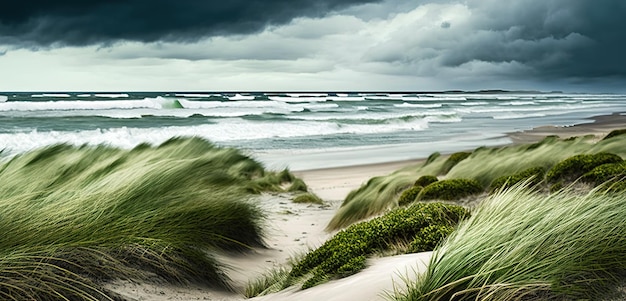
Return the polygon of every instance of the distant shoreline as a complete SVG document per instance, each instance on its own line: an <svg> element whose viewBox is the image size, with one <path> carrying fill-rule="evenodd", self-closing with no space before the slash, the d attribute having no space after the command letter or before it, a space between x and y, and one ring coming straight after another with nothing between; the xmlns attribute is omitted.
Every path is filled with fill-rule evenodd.
<svg viewBox="0 0 626 301"><path fill-rule="evenodd" d="M562 138L569 138L575 136L593 135L599 137L607 134L611 131L617 129L626 128L626 112L618 112L608 115L600 115L589 118L590 122L573 125L574 126L564 127L547 125L534 128L530 130L519 132L509 133L508 136L512 139L515 144L533 142L543 139L543 137L551 135L556 135Z"/></svg>

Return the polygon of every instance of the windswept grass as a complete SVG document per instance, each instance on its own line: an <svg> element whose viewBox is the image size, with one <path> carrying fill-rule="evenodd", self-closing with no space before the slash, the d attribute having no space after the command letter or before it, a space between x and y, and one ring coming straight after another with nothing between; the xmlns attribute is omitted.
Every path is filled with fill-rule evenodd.
<svg viewBox="0 0 626 301"><path fill-rule="evenodd" d="M518 173L532 167L540 167L547 171L557 163L571 156L582 154L593 154L603 152L612 153L626 158L626 140L621 137L601 141L597 143L583 137L569 141L547 138L542 142L530 145L511 146L498 149L485 149L474 152L471 156L454 167L448 174L447 178L472 178L480 182L483 186L488 187L494 179Z"/></svg>
<svg viewBox="0 0 626 301"><path fill-rule="evenodd" d="M415 166L409 166L399 170L387 176L374 177L358 189L351 192L346 198L343 203L329 223L327 227L328 230L336 230L347 226L360 220L373 216L378 215L390 209L398 207L398 199L401 193L406 189L412 187L417 179L421 176L438 174L445 162L445 158L440 158L438 155L432 162L428 162Z"/></svg>
<svg viewBox="0 0 626 301"><path fill-rule="evenodd" d="M258 187L258 182L280 182L268 178L283 179L288 176L265 172L262 165L235 149L219 148L204 140L196 138L174 138L156 147L141 145L130 151L107 147L56 145L17 156L0 166L0 245L0 299L73 300L107 300L111 296L97 285L102 281L113 279L148 279L157 276L163 280L176 283L195 282L206 285L229 288L228 279L212 254L217 250L244 251L251 247L263 245L263 212L249 201L251 187Z"/></svg>
<svg viewBox="0 0 626 301"><path fill-rule="evenodd" d="M576 195L564 191L550 195L534 193L522 187L517 186L492 196L486 200L473 212L471 217L460 225L434 253L426 272L418 277L416 283L409 283L406 292L396 292L395 300L492 300L496 301L517 300L599 300L618 283L626 270L626 221L626 198L621 194L605 194L594 192L584 195Z"/></svg>
<svg viewBox="0 0 626 301"><path fill-rule="evenodd" d="M308 192L304 193L302 193L294 197L293 200L294 203L319 204L320 205L324 204L323 200L316 195L312 193Z"/></svg>
<svg viewBox="0 0 626 301"><path fill-rule="evenodd" d="M445 157L431 156L426 165L411 166L400 170L386 176L373 178L363 186L349 194L330 222L327 228L333 230L343 228L357 221L381 214L386 211L397 207L399 198L403 191L413 186L414 182L422 176L442 174L449 166L450 169L443 179L457 179L464 178L478 181L482 187L489 187L494 180L509 177L532 168L542 169L548 171L556 164L569 157L581 154L612 153L626 159L626 136L622 135L606 139L596 143L591 139L584 137L564 140L560 140L555 137L549 137L537 143L496 148L478 148L468 156L464 153L459 155L453 166Z"/></svg>

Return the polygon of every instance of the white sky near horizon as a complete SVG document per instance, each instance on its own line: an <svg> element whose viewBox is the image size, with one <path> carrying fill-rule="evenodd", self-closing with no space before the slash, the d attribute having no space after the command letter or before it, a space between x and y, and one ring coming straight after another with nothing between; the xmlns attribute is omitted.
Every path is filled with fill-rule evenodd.
<svg viewBox="0 0 626 301"><path fill-rule="evenodd" d="M106 45L25 47L9 43L0 44L0 91L414 91L494 89L581 92L626 92L623 75L610 73L585 77L584 68L568 70L578 52L598 43L593 36L585 35L578 25L569 27L569 19L576 17L553 7L542 21L547 32L529 37L518 32L526 32L534 17L510 17L520 5L541 6L541 2L516 0L519 5L504 6L492 1L429 1L389 0L381 3L356 5L318 17L298 17L285 24L269 26L258 32L207 37L192 42L157 42L117 41ZM551 28L566 28L569 32L550 33ZM487 11L482 5L493 5Z"/></svg>

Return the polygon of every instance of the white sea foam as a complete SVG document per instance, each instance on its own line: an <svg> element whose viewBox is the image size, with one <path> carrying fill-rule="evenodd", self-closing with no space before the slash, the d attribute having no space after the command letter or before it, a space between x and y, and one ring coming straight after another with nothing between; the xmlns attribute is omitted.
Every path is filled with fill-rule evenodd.
<svg viewBox="0 0 626 301"><path fill-rule="evenodd" d="M427 95L429 101L466 101L467 99L466 97L460 96L452 96L432 95Z"/></svg>
<svg viewBox="0 0 626 301"><path fill-rule="evenodd" d="M78 94L77 97L84 98L93 96L90 94Z"/></svg>
<svg viewBox="0 0 626 301"><path fill-rule="evenodd" d="M0 103L5 102L8 100L8 96L2 95L0 95Z"/></svg>
<svg viewBox="0 0 626 301"><path fill-rule="evenodd" d="M339 96L331 96L327 97L327 100L334 101L361 101L365 100L365 97L361 96L350 96L347 94L336 94Z"/></svg>
<svg viewBox="0 0 626 301"><path fill-rule="evenodd" d="M293 112L301 112L307 109L313 111L327 109L338 108L338 104L328 103L297 103L293 104L277 101L227 101L193 101L185 99L180 99L179 102L184 109L208 109L199 113L209 116L241 116L268 113L272 113L287 114Z"/></svg>
<svg viewBox="0 0 626 301"><path fill-rule="evenodd" d="M176 93L175 95L176 97L195 98L200 98L219 97L223 97L223 95L219 94L209 94L191 93Z"/></svg>
<svg viewBox="0 0 626 301"><path fill-rule="evenodd" d="M551 111L570 112L581 110L587 110L597 108L608 108L613 106L612 104L604 103L592 103L588 104L562 104L554 105L534 106L530 107L524 106L509 106L487 107L475 107L455 108L454 111L464 114L487 113L514 112L539 112L543 111L547 112Z"/></svg>
<svg viewBox="0 0 626 301"><path fill-rule="evenodd" d="M465 106L477 106L488 105L489 103L490 102L482 101L472 101L468 102L464 102L458 104L460 105Z"/></svg>
<svg viewBox="0 0 626 301"><path fill-rule="evenodd" d="M287 138L341 134L368 134L385 133L399 131L420 131L428 128L428 120L414 120L410 122L386 124L371 124L339 125L334 122L293 122L288 125L277 126L274 122L255 122L234 118L224 120L219 123L194 126L179 126L148 128L121 128L75 131L62 131L40 132L35 130L21 133L0 133L0 139L2 146L10 153L20 153L50 144L63 142L77 145L88 144L94 145L101 144L107 144L124 148L131 148L142 142L159 144L174 136L197 136L206 138L216 142L224 142L240 140L275 138Z"/></svg>
<svg viewBox="0 0 626 301"><path fill-rule="evenodd" d="M512 101L508 102L504 102L498 103L499 105L504 106L523 106L530 105L534 105L538 104L534 101Z"/></svg>
<svg viewBox="0 0 626 301"><path fill-rule="evenodd" d="M453 112L447 111L421 111L423 112L408 113L404 112L366 113L362 113L342 114L340 115L331 113L310 115L294 116L286 116L286 118L295 120L316 121L334 121L339 120L346 121L350 120L355 121L364 121L362 122L370 121L374 122L379 121L407 120L414 119L423 119L427 117L431 117L430 121L436 121L439 119L450 122L449 121L460 117Z"/></svg>
<svg viewBox="0 0 626 301"><path fill-rule="evenodd" d="M276 96L268 96L268 99L275 101L284 102L294 103L301 102L325 102L328 100L327 97L296 97Z"/></svg>
<svg viewBox="0 0 626 301"><path fill-rule="evenodd" d="M307 97L308 98L314 97L316 98L325 97L329 95L326 93L288 93L287 96L295 98Z"/></svg>
<svg viewBox="0 0 626 301"><path fill-rule="evenodd" d="M530 114L511 114L499 115L495 115L491 118L498 120L519 119L527 118L540 117L544 117L548 115L556 115L559 113L554 114L540 113L532 113Z"/></svg>
<svg viewBox="0 0 626 301"><path fill-rule="evenodd" d="M69 94L62 94L48 93L46 94L35 94L31 95L31 97L36 98L68 98L72 96Z"/></svg>
<svg viewBox="0 0 626 301"><path fill-rule="evenodd" d="M438 108L442 107L442 104L421 104L409 103L405 102L401 104L394 104L394 107L403 108Z"/></svg>
<svg viewBox="0 0 626 301"><path fill-rule="evenodd" d="M159 97L154 98L146 98L142 100L124 100L102 101L84 101L80 100L76 101L55 101L33 102L22 101L20 102L8 102L0 103L0 111L55 111L78 110L96 110L119 109L151 108L156 109L167 108L171 108L175 107L175 100Z"/></svg>
<svg viewBox="0 0 626 301"><path fill-rule="evenodd" d="M129 96L130 95L125 93L117 94L112 94L107 93L103 94L95 94L96 97L107 98L128 98Z"/></svg>
<svg viewBox="0 0 626 301"><path fill-rule="evenodd" d="M235 101L250 100L254 100L255 98L256 97L252 95L248 95L236 94L236 95L228 97L231 100Z"/></svg>

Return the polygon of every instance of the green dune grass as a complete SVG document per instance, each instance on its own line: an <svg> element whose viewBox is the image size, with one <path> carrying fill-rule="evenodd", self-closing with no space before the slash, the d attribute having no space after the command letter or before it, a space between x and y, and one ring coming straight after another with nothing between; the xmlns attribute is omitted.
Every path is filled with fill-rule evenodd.
<svg viewBox="0 0 626 301"><path fill-rule="evenodd" d="M607 295L623 278L626 267L626 221L626 199L623 194L606 194L593 191L585 195L573 194L564 190L550 195L535 193L522 187L517 186L491 196L486 200L436 249L425 273L419 276L416 282L410 283L405 291L399 291L393 296L395 300L446 300L498 300L599 300Z"/></svg>
<svg viewBox="0 0 626 301"><path fill-rule="evenodd" d="M561 161L569 157L580 154L611 153L626 158L626 136L622 135L600 141L596 143L591 139L583 137L573 139L561 140L554 137L549 137L538 143L523 145L518 145L496 148L478 148L468 156L464 155L462 160L455 160L452 166L445 157L435 156L428 160L426 164L410 166L397 171L389 175L373 178L357 190L352 191L346 198L342 205L327 226L328 230L335 230L343 228L353 223L382 213L397 206L402 192L411 187L416 180L422 176L443 174L442 179L459 179L463 178L478 181L482 187L489 187L494 180L504 177L508 177L532 168L540 168L547 171Z"/></svg>
<svg viewBox="0 0 626 301"><path fill-rule="evenodd" d="M292 180L292 176L266 172L262 165L234 149L216 147L207 141L196 138L174 138L156 147L141 145L130 151L102 146L87 146L77 147L61 144L19 155L0 165L0 284L0 299L73 300L109 300L111 293L100 289L99 282L114 279L152 279L156 276L165 281L176 283L196 282L200 284L224 288L230 288L222 267L213 254L218 250L245 251L252 247L263 246L263 212L249 200L252 193L262 190L280 190L281 182Z"/></svg>

